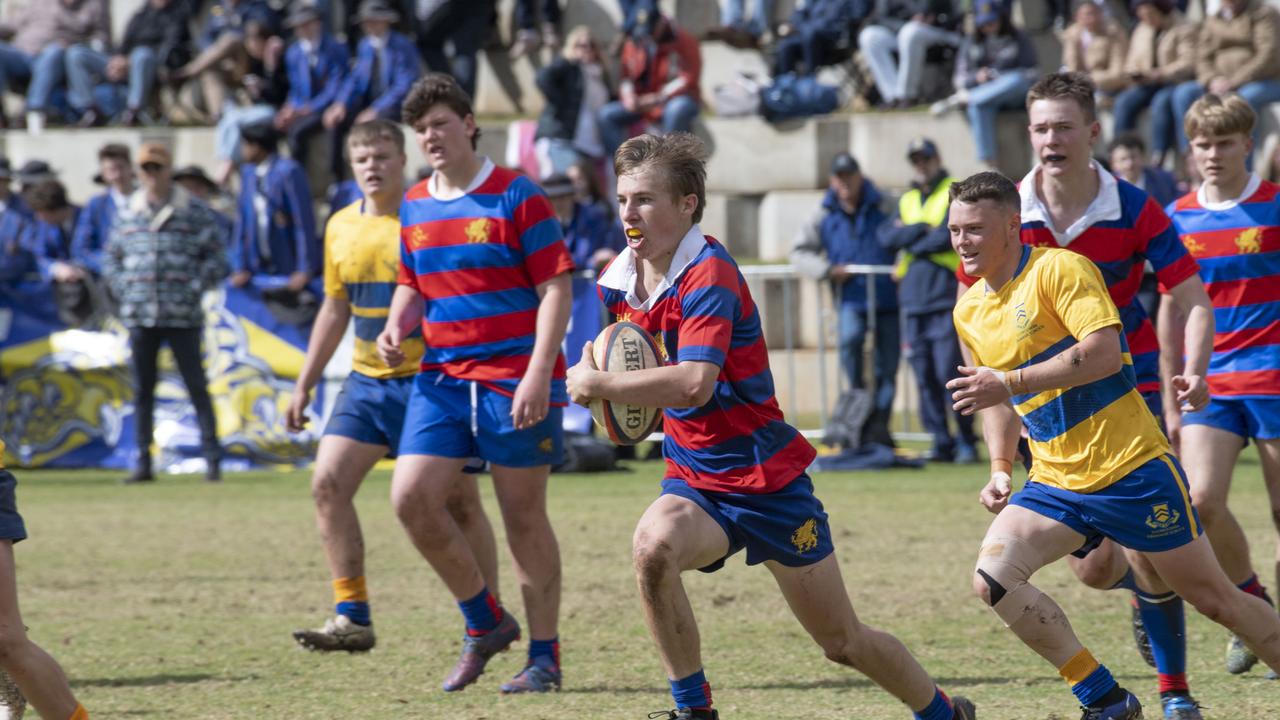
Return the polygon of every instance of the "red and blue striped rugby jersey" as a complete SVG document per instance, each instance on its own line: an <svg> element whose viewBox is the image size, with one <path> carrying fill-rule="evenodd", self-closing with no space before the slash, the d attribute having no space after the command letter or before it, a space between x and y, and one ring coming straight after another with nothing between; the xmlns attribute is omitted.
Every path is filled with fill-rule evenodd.
<svg viewBox="0 0 1280 720"><path fill-rule="evenodd" d="M398 283L414 287L424 298L423 336L426 346L420 371L440 371L453 378L476 382L511 397L527 368L534 345L539 298L536 286L574 268L563 238L561 226L546 196L529 178L486 161L476 179L460 198L444 200L433 197L431 178L410 187L401 206L401 262ZM552 375L551 403L567 405L564 356L558 355Z"/></svg>
<svg viewBox="0 0 1280 720"><path fill-rule="evenodd" d="M1144 191L1099 169L1100 191L1085 217L1068 231L1060 241L1046 221L1047 214L1034 191L1036 167L1018 184L1022 202L1021 242L1026 246L1062 247L1088 257L1099 268L1112 300L1118 308L1137 379L1137 389L1144 394L1160 392L1158 363L1159 346L1153 325L1137 296L1145 270L1145 262L1150 260L1162 293L1197 274L1198 266L1180 242L1167 215ZM977 281L958 269L958 277L968 286Z"/></svg>
<svg viewBox="0 0 1280 720"><path fill-rule="evenodd" d="M745 280L732 257L720 242L703 235L695 225L679 244L667 277L645 303L627 301L635 286L634 255L629 247L613 260L599 280L600 297L614 316L640 325L653 335L667 364L694 361L709 362L721 367L711 399L699 408L665 408L663 431L668 477L678 477L699 490L742 493L767 493L779 490L802 474L815 457L815 449L785 420L774 394L774 384L759 315Z"/></svg>
<svg viewBox="0 0 1280 720"><path fill-rule="evenodd" d="M1280 206L1277 202L1280 186L1253 175L1240 198L1222 203L1209 203L1197 193L1188 194L1169 205L1169 213L1186 249L1200 263L1201 275L1214 308L1215 338L1207 378L1212 395L1236 397L1272 397L1280 395Z"/></svg>

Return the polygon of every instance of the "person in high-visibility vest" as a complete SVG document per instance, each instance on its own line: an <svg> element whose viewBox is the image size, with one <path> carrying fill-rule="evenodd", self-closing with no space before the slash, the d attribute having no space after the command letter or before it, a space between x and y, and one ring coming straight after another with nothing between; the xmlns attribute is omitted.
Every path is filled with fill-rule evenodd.
<svg viewBox="0 0 1280 720"><path fill-rule="evenodd" d="M919 412L921 425L934 438L928 456L933 461L967 463L977 462L973 418L949 411L950 402L945 385L962 359L951 314L956 295L958 257L952 248L947 228L948 190L954 180L943 167L936 145L926 138L917 138L908 145L908 159L914 169L911 187L898 201L898 218L881 226L880 241L885 248L899 252L896 277L899 281L899 296L909 360L916 376L919 393ZM948 425L947 414L954 415L958 432L953 436Z"/></svg>

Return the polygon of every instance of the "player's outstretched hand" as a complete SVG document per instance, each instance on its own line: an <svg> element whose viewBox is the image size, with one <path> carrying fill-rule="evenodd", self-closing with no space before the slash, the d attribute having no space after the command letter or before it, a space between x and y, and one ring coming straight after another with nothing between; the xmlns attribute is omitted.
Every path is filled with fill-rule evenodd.
<svg viewBox="0 0 1280 720"><path fill-rule="evenodd" d="M980 493L979 501L992 513L997 514L1002 511L1007 504L1012 492L1011 476L1007 473L1002 471L993 472L989 482Z"/></svg>
<svg viewBox="0 0 1280 720"><path fill-rule="evenodd" d="M594 360L593 345L592 341L587 341L584 345L579 362L567 370L566 386L571 400L580 405L586 406L594 399L590 387L590 378L592 373L598 370Z"/></svg>
<svg viewBox="0 0 1280 720"><path fill-rule="evenodd" d="M1179 406L1184 412L1201 410L1209 403L1210 395L1208 384L1202 376L1193 374L1177 375L1171 378L1171 383L1176 392L1176 398Z"/></svg>
<svg viewBox="0 0 1280 720"><path fill-rule="evenodd" d="M286 414L285 419L286 429L292 433L300 432L305 428L309 421L306 410L310 403L310 392L296 387Z"/></svg>
<svg viewBox="0 0 1280 720"><path fill-rule="evenodd" d="M385 328L378 336L376 340L376 346L379 356L388 367L398 367L406 358L400 347L400 337L390 328Z"/></svg>
<svg viewBox="0 0 1280 720"><path fill-rule="evenodd" d="M516 388L513 397L511 414L515 429L522 430L535 426L546 418L549 407L550 379L547 374L527 371Z"/></svg>
<svg viewBox="0 0 1280 720"><path fill-rule="evenodd" d="M954 410L964 415L971 415L980 410L995 406L1007 400L1011 394L1005 383L1003 372L986 367L972 367L960 366L956 369L961 373L961 377L949 381L946 386L952 393Z"/></svg>

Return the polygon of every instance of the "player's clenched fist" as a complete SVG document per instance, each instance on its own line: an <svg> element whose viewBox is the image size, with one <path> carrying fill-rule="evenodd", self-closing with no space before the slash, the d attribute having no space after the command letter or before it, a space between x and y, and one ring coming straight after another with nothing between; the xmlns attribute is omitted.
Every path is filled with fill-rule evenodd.
<svg viewBox="0 0 1280 720"><path fill-rule="evenodd" d="M1009 398L1013 394L1006 381L1007 373L986 367L971 367L959 366L958 370L962 376L948 382L946 387L952 391L953 409L965 415L971 415L980 410L1000 404Z"/></svg>
<svg viewBox="0 0 1280 720"><path fill-rule="evenodd" d="M592 342L588 341L584 345L579 362L567 370L566 387L571 400L576 403L585 406L594 398L591 382L593 375L598 369L595 363Z"/></svg>
<svg viewBox="0 0 1280 720"><path fill-rule="evenodd" d="M397 367L404 361L405 356L401 348L401 334L397 328L387 326L378 336L376 340L377 351L380 357L388 367Z"/></svg>
<svg viewBox="0 0 1280 720"><path fill-rule="evenodd" d="M301 432L306 426L308 421L306 410L310 402L310 391L296 387L286 414L285 421L287 431L293 433Z"/></svg>

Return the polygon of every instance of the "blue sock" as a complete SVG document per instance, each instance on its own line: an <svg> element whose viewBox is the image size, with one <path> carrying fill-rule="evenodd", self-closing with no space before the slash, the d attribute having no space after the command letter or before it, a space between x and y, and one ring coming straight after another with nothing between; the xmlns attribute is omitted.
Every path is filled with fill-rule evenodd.
<svg viewBox="0 0 1280 720"><path fill-rule="evenodd" d="M371 624L371 616L370 607L368 602L355 601L344 601L336 604L336 614L346 616L354 623L360 625L367 626Z"/></svg>
<svg viewBox="0 0 1280 720"><path fill-rule="evenodd" d="M711 691L702 669L687 677L677 680L670 680L671 692L676 704L677 708L708 708L712 706Z"/></svg>
<svg viewBox="0 0 1280 720"><path fill-rule="evenodd" d="M560 662L558 636L549 640L543 640L531 639L528 653L529 663L533 664L541 658L548 659L555 668L559 668Z"/></svg>
<svg viewBox="0 0 1280 720"><path fill-rule="evenodd" d="M1140 592L1136 593L1139 610L1149 638L1158 673L1160 692L1184 691L1188 689L1186 681L1186 637L1184 604L1181 598L1172 592L1160 595Z"/></svg>
<svg viewBox="0 0 1280 720"><path fill-rule="evenodd" d="M935 695L932 701L928 706L921 710L913 713L914 720L953 720L954 716L953 706L945 694L939 689L935 687Z"/></svg>
<svg viewBox="0 0 1280 720"><path fill-rule="evenodd" d="M1126 589L1135 593L1139 592L1132 569L1127 569L1124 577L1108 589Z"/></svg>
<svg viewBox="0 0 1280 720"><path fill-rule="evenodd" d="M1082 681L1071 686L1071 690L1083 706L1089 707L1094 705L1112 690L1117 687L1117 683L1104 665L1100 664Z"/></svg>
<svg viewBox="0 0 1280 720"><path fill-rule="evenodd" d="M464 617L468 634L473 635L482 635L497 627L503 616L503 611L496 600L485 587L473 598L459 602L459 606Z"/></svg>

